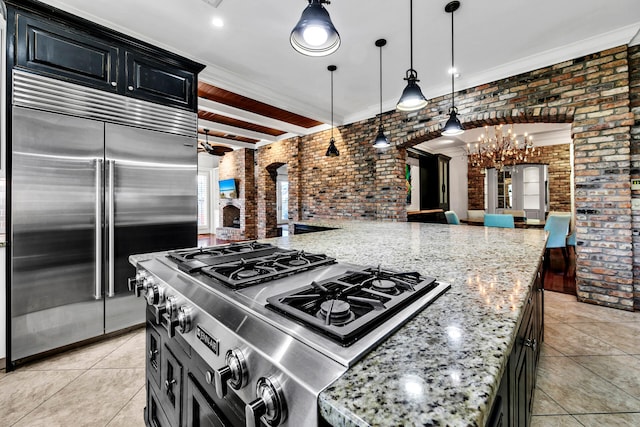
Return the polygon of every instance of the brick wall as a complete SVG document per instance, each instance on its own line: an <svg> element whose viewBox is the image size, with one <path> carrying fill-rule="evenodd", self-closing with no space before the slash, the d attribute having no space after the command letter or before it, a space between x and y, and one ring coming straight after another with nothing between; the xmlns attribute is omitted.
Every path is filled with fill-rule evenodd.
<svg viewBox="0 0 640 427"><path fill-rule="evenodd" d="M300 178L298 148L299 144L299 137L277 142L259 148L257 152L257 206L258 212L257 233L259 238L276 237L277 219L276 170L283 165L287 165L288 174L289 196L288 210L290 220L300 220L299 196L300 192Z"/></svg>
<svg viewBox="0 0 640 427"><path fill-rule="evenodd" d="M549 185L549 210L571 212L571 188L570 175L571 171L570 154L570 144L561 144L559 145L544 146L540 147L540 155L530 156L526 163L539 163L548 165ZM484 209L484 176L481 168L469 165L468 170L468 192L469 196L468 205L468 209Z"/></svg>
<svg viewBox="0 0 640 427"><path fill-rule="evenodd" d="M216 237L220 239L237 241L242 240L248 240L257 238L256 217L256 201L254 167L254 150L241 149L227 153L221 158L219 166L219 180L234 178L236 182L238 194L238 199L220 199L220 217L223 218L223 208L228 205L232 205L240 209L240 228L224 227L215 228Z"/></svg>
<svg viewBox="0 0 640 427"><path fill-rule="evenodd" d="M330 130L277 142L258 149L257 171L258 181L258 233L261 238L275 235L276 204L275 199L275 180L269 170L282 164L288 164L290 219L349 219L406 221L406 187L404 179L404 166L407 152L402 148L392 147L386 150L378 150L372 147L378 128L378 118L373 118L334 129L334 136L340 157L325 157L331 134ZM384 122L387 127L386 135L391 139L397 139L405 135L398 112L384 114Z"/></svg>
<svg viewBox="0 0 640 427"><path fill-rule="evenodd" d="M640 44L629 48L630 89L630 106L634 115L634 124L631 129L631 161L632 165L631 174L631 179L640 179ZM640 211L633 209L632 216L634 258L633 262L634 268L635 309L640 311ZM636 199L640 198L640 190L632 190L632 198Z"/></svg>
<svg viewBox="0 0 640 427"><path fill-rule="evenodd" d="M574 157L577 251L576 277L578 298L583 301L630 310L634 307L633 253L631 222L631 127L637 142L637 106L631 111L630 90L629 53L632 67L631 76L637 84L637 50L622 46L461 91L455 95L461 121L468 128L507 123L572 123ZM296 191L300 218L349 218L405 221L406 215L404 173L405 149L439 136L451 101L448 94L431 100L427 109L409 114L395 111L383 114L383 121L393 146L381 154L371 146L377 130L377 120L373 118L335 129L336 144L341 154L338 158L324 158L329 139L328 131L281 143L297 145L299 173ZM481 192L469 191L469 206L482 206ZM481 181L476 171L469 170L469 181ZM262 169L270 163L261 159L262 149L258 154L258 165ZM637 105L637 85L634 85L634 101ZM267 188L266 184L260 179L259 187ZM559 200L552 200L554 211ZM553 181L562 182L562 176Z"/></svg>

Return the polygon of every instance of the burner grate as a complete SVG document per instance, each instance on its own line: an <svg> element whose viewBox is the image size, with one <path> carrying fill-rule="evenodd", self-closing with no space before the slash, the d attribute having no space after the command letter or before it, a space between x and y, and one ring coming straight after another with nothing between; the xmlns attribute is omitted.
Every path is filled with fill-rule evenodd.
<svg viewBox="0 0 640 427"><path fill-rule="evenodd" d="M242 258L232 262L202 268L201 273L216 280L227 286L235 289L269 281L326 265L336 263L335 259L322 254L310 254L303 251L284 251L275 252L270 255L248 259Z"/></svg>
<svg viewBox="0 0 640 427"><path fill-rule="evenodd" d="M349 271L344 274L318 282L312 282L306 286L267 298L268 307L312 328L345 346L349 345L411 303L435 288L437 284L434 278L420 276L417 272L403 273L378 268L366 268L360 271Z"/></svg>

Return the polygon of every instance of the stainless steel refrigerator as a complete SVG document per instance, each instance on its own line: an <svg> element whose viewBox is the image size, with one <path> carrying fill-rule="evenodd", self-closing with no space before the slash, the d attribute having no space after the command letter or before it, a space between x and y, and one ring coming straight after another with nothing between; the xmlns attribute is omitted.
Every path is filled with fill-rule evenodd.
<svg viewBox="0 0 640 427"><path fill-rule="evenodd" d="M197 117L192 113L101 92L14 70L13 83L11 183L11 320L10 361L15 362L23 358L144 322L145 308L144 299L136 299L127 288L127 279L136 275L128 260L131 254L195 246L197 239L197 138Z"/></svg>

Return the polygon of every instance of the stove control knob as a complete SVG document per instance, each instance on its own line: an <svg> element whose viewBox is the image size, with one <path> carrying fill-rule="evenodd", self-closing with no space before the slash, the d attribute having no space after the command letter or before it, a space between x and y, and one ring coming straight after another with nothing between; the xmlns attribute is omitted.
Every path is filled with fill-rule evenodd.
<svg viewBox="0 0 640 427"><path fill-rule="evenodd" d="M173 316L177 314L177 297L173 296L167 296L165 299L165 311L167 315L170 319L174 317Z"/></svg>
<svg viewBox="0 0 640 427"><path fill-rule="evenodd" d="M146 291L146 298L148 305L156 305L162 303L164 300L164 287L153 284L148 287Z"/></svg>
<svg viewBox="0 0 640 427"><path fill-rule="evenodd" d="M128 279L128 286L129 290L135 293L136 297L140 297L140 295L143 290L146 291L150 279L147 272L143 270L138 270L135 278Z"/></svg>
<svg viewBox="0 0 640 427"><path fill-rule="evenodd" d="M183 334L188 333L192 328L192 323L193 311L191 307L184 305L180 307L177 315L178 327L179 331Z"/></svg>
<svg viewBox="0 0 640 427"><path fill-rule="evenodd" d="M270 426L279 426L286 418L286 404L281 386L275 378L271 377L269 378L261 377L257 383L256 389L257 399L245 406L246 427L257 427L261 426L261 418Z"/></svg>
<svg viewBox="0 0 640 427"><path fill-rule="evenodd" d="M156 324L161 324L163 320L163 316L166 311L166 306L161 304L159 305L155 305L153 306L155 317Z"/></svg>
<svg viewBox="0 0 640 427"><path fill-rule="evenodd" d="M248 372L244 355L240 350L236 349L227 351L225 358L226 365L214 372L214 376L216 393L221 400L227 395L227 383L237 390L245 386L248 381Z"/></svg>

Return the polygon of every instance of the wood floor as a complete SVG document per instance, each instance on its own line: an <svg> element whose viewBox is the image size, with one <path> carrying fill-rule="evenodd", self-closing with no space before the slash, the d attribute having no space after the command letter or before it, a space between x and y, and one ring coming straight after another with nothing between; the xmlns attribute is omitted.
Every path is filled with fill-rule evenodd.
<svg viewBox="0 0 640 427"><path fill-rule="evenodd" d="M567 265L560 249L551 249L548 266L545 271L544 280L544 289L572 295L576 295L576 279L575 275L576 271L575 253L573 248L567 248L569 261Z"/></svg>

